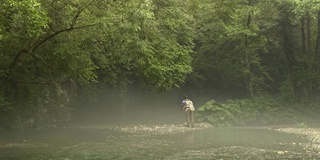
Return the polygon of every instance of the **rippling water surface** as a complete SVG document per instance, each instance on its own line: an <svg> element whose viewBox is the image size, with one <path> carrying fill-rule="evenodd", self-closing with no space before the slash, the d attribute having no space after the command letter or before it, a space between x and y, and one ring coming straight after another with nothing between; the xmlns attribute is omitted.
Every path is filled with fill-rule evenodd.
<svg viewBox="0 0 320 160"><path fill-rule="evenodd" d="M93 160L116 159L165 159L169 160L178 159L253 159L288 159L292 158L301 159L318 159L318 151L314 150L307 150L304 146L309 142L304 138L294 134L288 134L264 128L213 128L197 130L187 130L182 133L178 133L163 135L125 133L108 127L81 127L77 128L60 128L9 133L0 134L0 159L47 160Z"/></svg>

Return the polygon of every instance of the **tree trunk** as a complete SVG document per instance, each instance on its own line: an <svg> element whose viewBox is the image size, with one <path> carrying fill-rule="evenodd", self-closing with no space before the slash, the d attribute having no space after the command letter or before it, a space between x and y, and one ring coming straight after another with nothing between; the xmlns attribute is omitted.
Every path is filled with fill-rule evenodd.
<svg viewBox="0 0 320 160"><path fill-rule="evenodd" d="M279 22L279 26L281 27L281 45L283 53L284 53L286 66L287 73L285 73L286 81L288 81L282 84L285 86L287 86L285 83L293 84L288 86L288 87L293 87L288 90L292 92L293 93L288 93L288 95L293 96L289 98L297 98L296 95L297 91L296 90L295 73L295 67L297 64L296 56L297 51L295 50L295 46L296 44L294 40L294 35L292 34L294 31L294 26L292 25L290 17L291 15L290 11L284 3L279 10L282 16Z"/></svg>
<svg viewBox="0 0 320 160"><path fill-rule="evenodd" d="M246 68L248 72L247 79L247 86L250 93L250 97L252 98L254 97L253 86L253 82L251 72L251 66L248 55L249 54L248 51L248 36L245 36L245 44L244 49ZM246 24L248 29L250 27L251 19L251 13L249 13L247 17L247 22ZM252 1L248 0L248 5L250 6Z"/></svg>
<svg viewBox="0 0 320 160"><path fill-rule="evenodd" d="M306 42L305 27L305 17L304 15L301 19L301 35L302 49L302 53L304 56L307 52L306 46Z"/></svg>
<svg viewBox="0 0 320 160"><path fill-rule="evenodd" d="M318 65L320 61L320 11L318 11L317 21L318 19L317 28L317 38L316 45L315 58L317 62Z"/></svg>
<svg viewBox="0 0 320 160"><path fill-rule="evenodd" d="M307 24L306 28L307 30L307 34L306 45L307 43L306 48L307 46L306 50L309 57L311 57L311 52L312 54L311 47L311 19L310 12L307 12L306 15L306 26Z"/></svg>

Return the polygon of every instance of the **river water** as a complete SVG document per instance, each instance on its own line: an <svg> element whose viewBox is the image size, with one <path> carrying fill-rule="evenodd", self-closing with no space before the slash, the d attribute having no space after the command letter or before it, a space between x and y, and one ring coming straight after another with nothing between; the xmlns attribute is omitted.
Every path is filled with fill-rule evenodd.
<svg viewBox="0 0 320 160"><path fill-rule="evenodd" d="M195 130L188 130L182 133L159 135L138 133L138 134L128 133L106 127L82 127L74 128L56 128L41 130L33 130L18 132L2 133L0 136L0 159L7 160L91 160L104 160L108 159L117 160L129 160L134 159L141 160L148 159L152 160L156 159L173 160L219 159L223 160L236 159L250 159L254 160L265 159L316 159L320 158L317 151L306 149L305 145L310 142L303 137L293 134L289 134L265 128L211 128Z"/></svg>

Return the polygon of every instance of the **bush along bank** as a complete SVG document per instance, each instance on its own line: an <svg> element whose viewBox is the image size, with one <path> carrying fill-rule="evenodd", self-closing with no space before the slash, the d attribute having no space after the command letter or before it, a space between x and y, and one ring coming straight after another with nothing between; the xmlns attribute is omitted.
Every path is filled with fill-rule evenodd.
<svg viewBox="0 0 320 160"><path fill-rule="evenodd" d="M220 103L214 100L211 100L205 103L203 106L199 107L196 113L197 121L209 123L217 127L244 126L269 125L280 125L278 124L294 125L300 123L312 123L317 120L317 115L320 110L315 103L282 103L274 99L259 97L261 98L249 99L241 99L229 100L223 103Z"/></svg>

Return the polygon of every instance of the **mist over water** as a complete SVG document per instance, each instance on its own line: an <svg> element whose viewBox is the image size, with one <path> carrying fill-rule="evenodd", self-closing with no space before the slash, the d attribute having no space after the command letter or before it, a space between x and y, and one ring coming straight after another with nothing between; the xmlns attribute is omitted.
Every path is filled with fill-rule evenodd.
<svg viewBox="0 0 320 160"><path fill-rule="evenodd" d="M184 94L172 93L163 94L151 93L147 94L140 91L130 91L123 96L114 98L111 94L107 94L101 97L99 101L94 103L82 104L72 115L71 121L76 123L91 124L129 125L142 124L171 124L184 123L184 113L180 109ZM204 104L211 99L189 94L190 99L194 102L195 107L197 108Z"/></svg>
<svg viewBox="0 0 320 160"><path fill-rule="evenodd" d="M49 159L56 160L65 159L74 160L83 159L88 160L121 159L161 159L172 160L183 159L187 160L200 159L256 159L307 158L317 158L319 154L314 150L315 146L311 146L306 136L301 138L297 135L284 133L265 127L242 127L220 128L204 124L196 123L195 128L189 128L184 126L185 119L184 114L180 109L183 95L171 93L166 95L154 94L142 94L139 92L131 92L120 98L109 95L102 96L99 101L94 103L90 102L79 104L78 109L73 111L70 121L66 123L50 128L39 128L18 132L14 132L0 135L0 159ZM203 97L197 95L187 94L194 103L197 108L213 98L209 96Z"/></svg>

